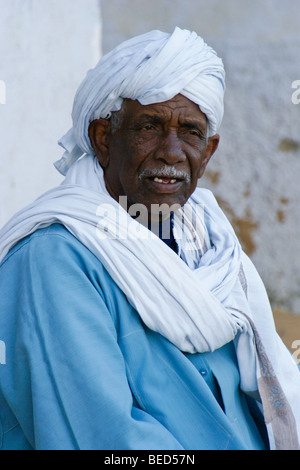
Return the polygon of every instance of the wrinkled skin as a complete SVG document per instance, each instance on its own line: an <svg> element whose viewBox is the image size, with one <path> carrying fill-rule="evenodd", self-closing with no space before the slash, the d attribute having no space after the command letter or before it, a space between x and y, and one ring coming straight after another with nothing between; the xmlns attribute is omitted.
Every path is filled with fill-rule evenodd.
<svg viewBox="0 0 300 470"><path fill-rule="evenodd" d="M104 171L104 176L107 189L113 198L118 201L120 196L128 196L128 207L136 203L145 205L150 212L153 204L166 204L170 206L175 204L184 205L187 200L196 188L198 179L203 175L207 164L218 146L219 140L219 134L206 138L207 119L197 105L180 94L167 101L148 105L142 105L137 101L127 100L122 121L120 127L112 133L110 122L104 119L95 120L90 124L89 131L90 140L100 163ZM166 170L161 174L162 168L172 169L170 175L166 177Z"/></svg>

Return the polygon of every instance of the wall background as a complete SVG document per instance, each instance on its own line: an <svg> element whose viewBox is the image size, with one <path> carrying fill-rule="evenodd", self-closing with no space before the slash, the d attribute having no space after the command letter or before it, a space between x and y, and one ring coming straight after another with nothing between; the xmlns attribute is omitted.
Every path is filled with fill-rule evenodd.
<svg viewBox="0 0 300 470"><path fill-rule="evenodd" d="M256 265L264 281L273 304L300 315L300 219L299 214L300 192L300 106L292 103L292 82L300 79L300 4L294 0L196 0L152 0L148 2L139 0L0 0L0 79L6 82L6 105L0 104L0 136L1 146L0 169L0 226L16 211L62 179L51 164L63 154L56 142L71 126L70 114L75 91L88 69L96 63L101 53L101 37L103 54L123 40L151 29L162 29L171 33L176 25L197 31L223 58L227 74L227 85L224 120L220 130L221 140L220 146L200 184L213 190L235 228L244 248Z"/></svg>
<svg viewBox="0 0 300 470"><path fill-rule="evenodd" d="M62 178L52 164L63 154L63 149L56 144L59 139L71 126L71 111L75 91L88 70L99 60L101 49L101 23L99 0L0 0L0 80L4 80L6 87L6 104L0 104L0 227L14 213L44 192L60 182Z"/></svg>

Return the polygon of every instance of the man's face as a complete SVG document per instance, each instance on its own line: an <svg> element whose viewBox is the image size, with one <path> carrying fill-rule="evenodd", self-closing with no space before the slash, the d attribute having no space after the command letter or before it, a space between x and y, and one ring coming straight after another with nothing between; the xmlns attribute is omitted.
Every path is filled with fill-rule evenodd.
<svg viewBox="0 0 300 470"><path fill-rule="evenodd" d="M202 176L208 161L218 145L218 135L207 140L206 135L207 122L206 117L195 103L179 94L169 101L144 106L137 101L127 100L121 125L114 133L106 131L105 150L96 151L100 162L103 166L106 185L109 192L117 201L122 196L127 196L129 207L136 203L145 205L149 211L154 204L183 205L196 188L198 178ZM97 147L91 138L94 148Z"/></svg>

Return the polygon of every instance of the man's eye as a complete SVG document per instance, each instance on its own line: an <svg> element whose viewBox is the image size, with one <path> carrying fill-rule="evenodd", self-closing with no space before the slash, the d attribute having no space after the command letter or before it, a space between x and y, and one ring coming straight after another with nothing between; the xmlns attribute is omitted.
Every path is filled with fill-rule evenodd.
<svg viewBox="0 0 300 470"><path fill-rule="evenodd" d="M149 131L150 130L154 130L154 126L151 124L147 124L141 127L143 128L140 129L145 130Z"/></svg>
<svg viewBox="0 0 300 470"><path fill-rule="evenodd" d="M197 136L197 137L201 138L202 136L202 135L199 130L195 129L189 129L188 133L191 135Z"/></svg>
<svg viewBox="0 0 300 470"><path fill-rule="evenodd" d="M205 135L197 129L188 129L188 132L187 130L188 135L194 136L200 139L201 140L205 140Z"/></svg>

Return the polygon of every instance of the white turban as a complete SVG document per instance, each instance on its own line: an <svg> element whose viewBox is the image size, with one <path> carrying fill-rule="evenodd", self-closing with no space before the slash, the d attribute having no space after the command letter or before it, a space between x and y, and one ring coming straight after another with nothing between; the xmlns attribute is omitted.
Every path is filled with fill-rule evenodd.
<svg viewBox="0 0 300 470"><path fill-rule="evenodd" d="M90 70L78 89L75 96L72 114L73 126L58 143L66 150L61 160L54 165L64 176L73 163L85 153L94 153L88 134L89 124L94 120L100 118L109 118L112 112L120 109L124 98L137 100L143 105L166 101L180 93L197 104L208 119L209 127L209 135L214 135L221 123L223 115L223 103L225 84L225 74L222 61L210 47L196 33L176 27L172 34L165 33L157 30L135 37L122 43L109 53L102 57L94 69Z"/></svg>

